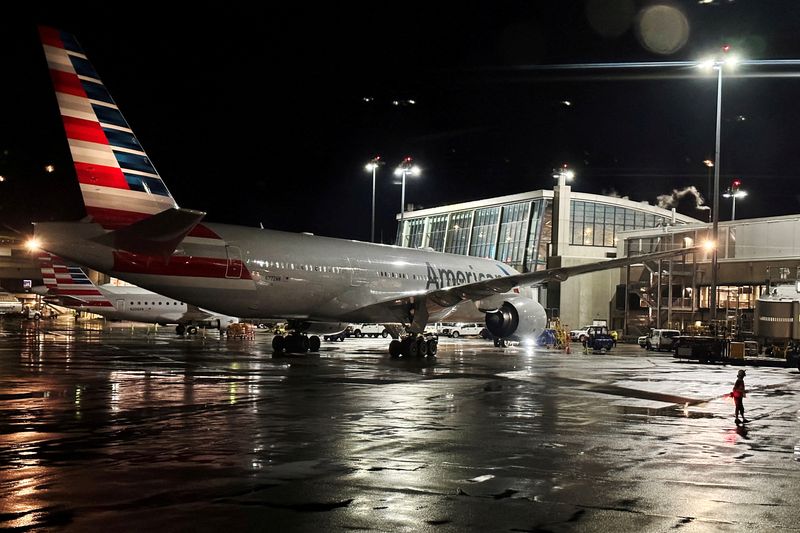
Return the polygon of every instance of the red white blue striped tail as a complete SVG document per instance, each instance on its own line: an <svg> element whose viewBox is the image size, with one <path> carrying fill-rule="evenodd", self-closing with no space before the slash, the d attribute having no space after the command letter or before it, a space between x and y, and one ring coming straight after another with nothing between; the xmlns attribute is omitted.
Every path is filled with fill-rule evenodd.
<svg viewBox="0 0 800 533"><path fill-rule="evenodd" d="M49 68L87 213L93 220L108 229L117 229L177 205L167 188L73 35L48 27L40 27L39 31Z"/></svg>
<svg viewBox="0 0 800 533"><path fill-rule="evenodd" d="M48 289L48 293L55 296L68 298L72 301L64 302L70 307L75 307L76 300L81 306L94 307L114 307L112 303L94 284L80 267L74 266L67 266L60 257L49 254L41 254L39 258L41 271L45 285Z"/></svg>

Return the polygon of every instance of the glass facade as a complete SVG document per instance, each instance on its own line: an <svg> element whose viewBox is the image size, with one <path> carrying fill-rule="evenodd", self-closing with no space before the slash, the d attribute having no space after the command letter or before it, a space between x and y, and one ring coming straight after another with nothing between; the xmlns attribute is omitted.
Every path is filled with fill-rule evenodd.
<svg viewBox="0 0 800 533"><path fill-rule="evenodd" d="M445 238L447 226L447 215L436 215L428 218L428 228L425 240L426 241L426 245L436 251L444 251Z"/></svg>
<svg viewBox="0 0 800 533"><path fill-rule="evenodd" d="M421 218L419 219L413 219L408 221L408 233L406 237L407 242L404 246L411 248L418 248L422 246L423 236L425 224L425 218Z"/></svg>
<svg viewBox="0 0 800 533"><path fill-rule="evenodd" d="M450 217L449 227L446 234L445 252L457 254L466 255L469 241L469 237L471 230L471 225L472 211L463 211L461 212L453 213Z"/></svg>
<svg viewBox="0 0 800 533"><path fill-rule="evenodd" d="M469 252L470 256L489 258L494 258L496 249L498 228L497 224L500 212L500 207L477 209L474 216Z"/></svg>
<svg viewBox="0 0 800 533"><path fill-rule="evenodd" d="M573 200L571 204L571 235L570 244L575 245L612 247L616 246L617 232L636 229L654 228L669 222L671 218L659 216L625 207L585 201Z"/></svg>
<svg viewBox="0 0 800 533"><path fill-rule="evenodd" d="M428 247L437 251L499 260L523 272L546 269L553 235L553 199L539 196L533 199L479 207L446 213L407 216L397 241L409 247ZM591 201L571 200L570 244L584 246L615 247L618 231L651 228L669 221L671 216L658 216L633 208ZM654 238L653 243L641 238L635 246L644 252L657 248L659 238Z"/></svg>
<svg viewBox="0 0 800 533"><path fill-rule="evenodd" d="M503 207L500 226L500 233L498 246L497 259L507 264L514 265L523 264L526 241L528 234L529 213L531 202L523 202Z"/></svg>

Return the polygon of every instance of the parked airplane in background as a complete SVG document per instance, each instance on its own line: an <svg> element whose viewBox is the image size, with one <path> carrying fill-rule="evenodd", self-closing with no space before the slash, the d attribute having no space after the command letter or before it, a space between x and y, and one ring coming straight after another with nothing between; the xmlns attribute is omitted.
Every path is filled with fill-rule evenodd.
<svg viewBox="0 0 800 533"><path fill-rule="evenodd" d="M21 313L23 309L23 305L21 301L11 294L7 292L0 290L0 315L5 314L12 314Z"/></svg>
<svg viewBox="0 0 800 533"><path fill-rule="evenodd" d="M39 258L44 284L48 291L45 295L59 297L62 306L99 315L112 320L126 320L162 324L177 324L176 333L181 334L185 332L196 334L199 327L214 328L223 331L231 324L239 322L237 318L216 314L135 286L107 284L96 286L79 266L68 266L58 257L43 253Z"/></svg>
<svg viewBox="0 0 800 533"><path fill-rule="evenodd" d="M522 274L499 261L301 234L201 222L206 213L179 208L72 34L49 28L39 29L88 217L82 222L37 222L35 231L44 249L100 271L179 300L230 315L287 320L292 333L274 336L273 346L276 351L317 351L320 338L305 335L316 327L322 332L340 331L350 322L401 323L412 333L400 340L392 340L388 350L393 357L436 353L436 341L421 336L427 321L483 322L497 339L536 338L546 326L547 316L528 286L573 275L693 252L696 247L584 265Z"/></svg>

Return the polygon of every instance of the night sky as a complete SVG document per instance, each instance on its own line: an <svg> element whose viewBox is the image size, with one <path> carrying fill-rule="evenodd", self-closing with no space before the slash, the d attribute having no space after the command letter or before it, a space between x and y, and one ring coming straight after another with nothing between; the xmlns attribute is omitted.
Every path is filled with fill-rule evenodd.
<svg viewBox="0 0 800 533"><path fill-rule="evenodd" d="M362 166L378 153L388 165L379 171L377 236L387 242L394 240L401 191L390 171L408 154L423 168L423 176L407 181L406 202L426 207L553 187L552 168L566 162L576 170L575 191L614 194L656 204L658 196L693 185L706 197L709 174L702 161L714 157L716 76L688 68L636 70L541 70L531 66L573 63L698 60L728 43L748 59L800 59L800 3L795 1L671 2L654 8L652 3L612 0L529 2L374 2L332 6L300 2L256 7L196 2L180 13L164 12L148 3L120 3L118 8L94 2L41 4L0 21L0 51L3 67L0 133L0 222L27 231L27 220L81 218L80 199L35 24L47 24L74 33L180 206L208 211L206 220L369 240L371 177ZM746 66L724 78L721 188L739 177L750 196L737 202L736 219L799 213L800 68ZM704 218L689 197L677 206L682 213ZM730 219L730 200L721 199L720 220ZM57 170L49 174L42 169L50 162Z"/></svg>

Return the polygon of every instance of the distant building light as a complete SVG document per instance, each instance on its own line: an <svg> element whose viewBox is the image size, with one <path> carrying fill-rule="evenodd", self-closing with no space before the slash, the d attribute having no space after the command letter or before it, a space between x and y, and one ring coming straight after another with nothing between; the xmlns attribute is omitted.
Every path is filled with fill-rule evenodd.
<svg viewBox="0 0 800 533"><path fill-rule="evenodd" d="M55 168L54 165L50 164L49 164L45 166L45 171L49 173L50 173L54 172Z"/></svg>

